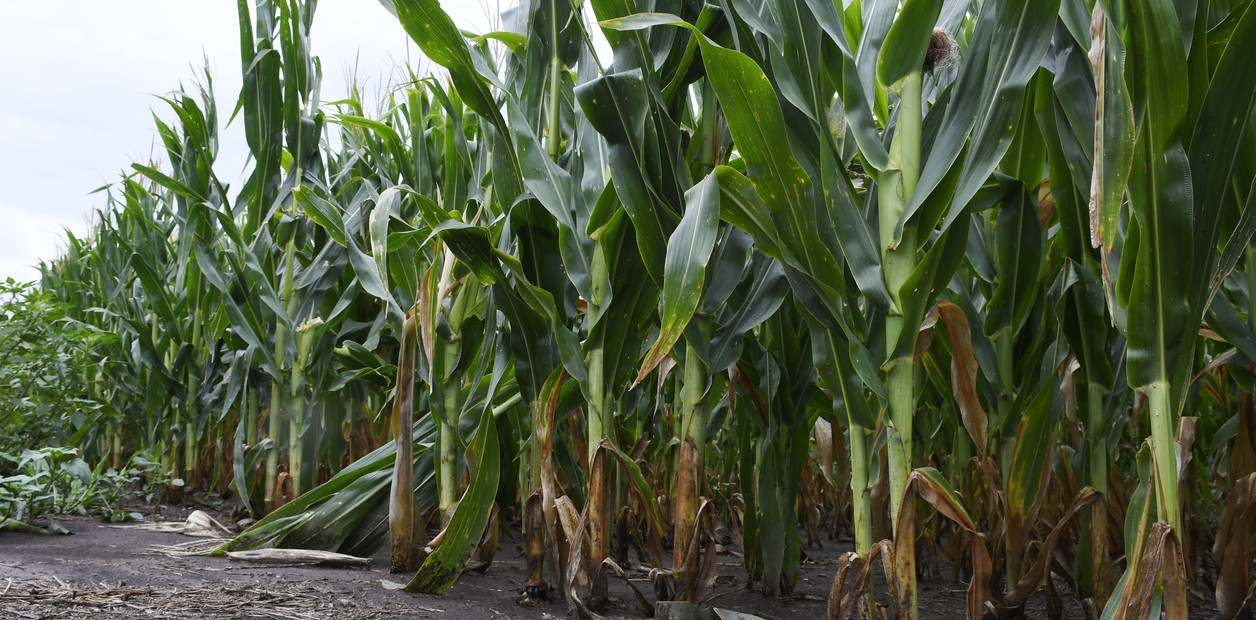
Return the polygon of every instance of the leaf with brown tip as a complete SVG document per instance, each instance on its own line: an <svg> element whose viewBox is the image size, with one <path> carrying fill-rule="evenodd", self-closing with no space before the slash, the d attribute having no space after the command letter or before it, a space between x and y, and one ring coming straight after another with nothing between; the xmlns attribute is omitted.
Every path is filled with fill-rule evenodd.
<svg viewBox="0 0 1256 620"><path fill-rule="evenodd" d="M914 470L909 477L906 494L913 488L923 499L969 534L973 574L967 594L967 617L971 620L981 620L985 604L991 598L990 591L992 564L984 535L976 529L975 524L963 506L962 500L950 484L936 469L925 467ZM914 525L915 511L911 501L903 501L895 540L914 540Z"/></svg>

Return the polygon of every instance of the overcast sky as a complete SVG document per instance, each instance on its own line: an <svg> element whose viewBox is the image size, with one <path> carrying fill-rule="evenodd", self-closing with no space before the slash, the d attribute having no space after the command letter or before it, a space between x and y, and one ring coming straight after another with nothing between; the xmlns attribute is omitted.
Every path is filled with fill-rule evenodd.
<svg viewBox="0 0 1256 620"><path fill-rule="evenodd" d="M165 103L155 98L183 85L192 93L207 57L219 110L221 147L217 168L225 180L238 177L248 152L239 122L224 128L239 94L241 72L236 3L223 0L41 0L37 2L0 0L0 278L36 279L35 263L58 256L67 227L77 235L86 234L91 213L105 205L104 196L88 194L103 185L116 182L132 162L146 162L159 151L152 118L154 110L169 122L172 116ZM367 96L381 92L404 61L416 66L421 57L396 20L374 0L324 0L318 4L312 35L313 51L323 59L322 101L333 101L347 94L346 78L354 69ZM478 32L487 32L491 13L512 3L508 0L444 0L442 4L461 27ZM232 183L232 199L241 183Z"/></svg>

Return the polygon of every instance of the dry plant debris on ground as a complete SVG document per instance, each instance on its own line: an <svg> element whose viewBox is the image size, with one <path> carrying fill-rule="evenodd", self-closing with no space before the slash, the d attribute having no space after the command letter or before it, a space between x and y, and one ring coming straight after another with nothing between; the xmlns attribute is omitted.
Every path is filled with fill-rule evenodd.
<svg viewBox="0 0 1256 620"><path fill-rule="evenodd" d="M289 619L300 620L334 617L345 620L392 617L401 614L411 617L421 616L420 612L438 613L442 610L389 605L382 609L377 602L366 603L356 600L352 590L311 581L276 581L265 584L227 584L182 588L156 587L130 587L123 582L73 583L53 577L27 580L7 579L0 587L0 615L26 619L79 618L120 618L183 619L196 617Z"/></svg>

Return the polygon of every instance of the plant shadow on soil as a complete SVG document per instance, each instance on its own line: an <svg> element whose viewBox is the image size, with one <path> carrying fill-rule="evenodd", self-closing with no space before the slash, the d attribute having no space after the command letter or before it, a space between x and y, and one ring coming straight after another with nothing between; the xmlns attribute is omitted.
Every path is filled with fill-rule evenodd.
<svg viewBox="0 0 1256 620"><path fill-rule="evenodd" d="M562 618L570 616L558 592L551 592L550 601L523 607L514 601L525 580L524 557L519 532L503 533L496 558L487 572L466 572L446 593L438 596L415 594L384 588L383 581L405 584L411 575L388 573L388 549L376 553L369 568L329 568L286 565L276 566L252 564L221 557L193 556L173 557L155 552L154 547L175 545L195 539L176 534L117 528L88 517L57 518L75 534L63 537L0 533L0 618L337 618L412 618L445 617L490 620L513 618ZM704 604L781 620L825 618L826 602L839 557L851 544L826 540L823 549L808 547L794 595L778 600L764 597L758 589L746 589L741 557L720 554L716 584ZM919 587L920 619L964 618L966 583L952 583L949 567L942 567L943 577L922 578ZM626 585L611 577L610 598L623 604L604 612L609 618L642 618ZM1084 618L1083 612L1071 592L1061 588L1062 618ZM1028 618L1047 618L1045 595L1039 590L1025 607ZM162 519L179 522L195 508L166 507ZM628 571L638 587L651 599L653 588L642 571ZM212 515L229 524L224 513Z"/></svg>

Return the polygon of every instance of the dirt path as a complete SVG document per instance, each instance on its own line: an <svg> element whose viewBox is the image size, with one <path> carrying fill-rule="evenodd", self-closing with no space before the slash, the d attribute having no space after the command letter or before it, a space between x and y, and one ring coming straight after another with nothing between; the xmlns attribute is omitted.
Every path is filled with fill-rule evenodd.
<svg viewBox="0 0 1256 620"><path fill-rule="evenodd" d="M524 608L513 601L525 578L519 540L504 538L492 567L485 573L467 573L442 596L417 595L384 588L383 581L405 584L409 575L389 575L386 550L375 556L369 568L327 568L296 566L262 566L219 557L171 557L154 552L154 546L169 546L193 540L182 535L116 528L88 518L63 519L74 536L37 536L0 533L0 618L332 618L339 620L366 618L424 618L447 617L472 620L543 619L568 617L566 606L560 600ZM795 597L775 602L743 587L745 573L739 558L721 554L718 581L707 604L783 620L824 618L825 598L835 571L835 557L849 547L829 545L803 566ZM966 585L926 580L920 587L921 619L963 618ZM612 585L611 595L631 606L633 600L621 583ZM1040 593L1029 606L1030 617L1046 618ZM1064 618L1082 617L1066 592ZM637 610L610 611L611 618L643 618ZM187 510L167 513L167 519L180 519ZM640 586L648 595L652 590L642 574Z"/></svg>

